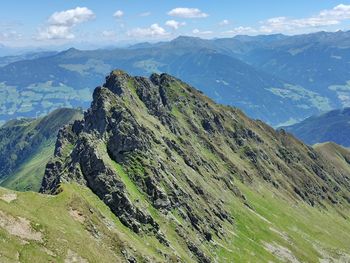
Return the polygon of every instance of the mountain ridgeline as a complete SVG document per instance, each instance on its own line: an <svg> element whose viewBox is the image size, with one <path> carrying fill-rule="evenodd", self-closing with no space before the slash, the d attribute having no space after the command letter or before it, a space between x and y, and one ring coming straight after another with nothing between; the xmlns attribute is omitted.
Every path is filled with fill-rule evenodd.
<svg viewBox="0 0 350 263"><path fill-rule="evenodd" d="M117 69L107 77L104 85L95 89L91 106L85 114L83 120L78 120L60 130L53 159L47 164L40 191L44 193L59 194L67 183L75 183L88 188L102 200L129 231L139 236L155 238L142 249L133 244L123 250L123 256L130 262L156 261L179 262L229 262L233 260L254 260L265 262L276 259L297 262L324 259L347 259L350 253L349 236L345 230L349 228L350 186L349 163L334 166L340 160L330 159L322 150L309 147L284 131L276 131L262 122L251 120L238 109L217 104L196 89L178 79L167 74L152 74L150 78L133 77ZM331 219L338 223L327 233L315 235L317 227ZM310 229L303 230L308 221ZM155 254L152 248L158 248Z"/></svg>
<svg viewBox="0 0 350 263"><path fill-rule="evenodd" d="M283 128L305 142L312 145L317 143L332 142L342 145L345 147L350 147L350 108L345 108L341 110L335 110L331 111L318 115L310 117L299 123L289 126Z"/></svg>
<svg viewBox="0 0 350 263"><path fill-rule="evenodd" d="M316 114L333 109L350 106L349 96L350 92L349 78L350 68L349 64L350 32L329 32L322 32L295 36L273 35L248 37L244 36L209 40L192 37L181 36L169 42L149 43L122 48L92 50L86 51L72 48L60 53L41 53L0 59L0 119L0 123L16 117L35 117L37 113L44 114L61 107L88 107L91 101L92 88L100 84L100 80L114 68L123 68L131 74L146 76L152 73L166 72L198 88L215 101L222 104L235 106L241 109L250 117L262 120L274 126L286 126Z"/></svg>

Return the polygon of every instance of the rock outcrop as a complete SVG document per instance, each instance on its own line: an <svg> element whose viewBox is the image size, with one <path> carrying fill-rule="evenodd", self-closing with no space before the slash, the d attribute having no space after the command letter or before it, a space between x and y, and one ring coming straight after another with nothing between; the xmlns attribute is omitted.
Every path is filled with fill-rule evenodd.
<svg viewBox="0 0 350 263"><path fill-rule="evenodd" d="M226 238L225 225L236 222L231 213L230 199L237 198L253 209L248 200L240 191L237 182L252 186L262 183L284 192L296 202L305 202L312 206L322 206L328 203L348 205L350 186L350 176L331 168L324 157L283 131L276 132L262 122L251 120L237 109L216 104L200 92L168 74L153 74L150 78L132 77L118 69L108 76L104 85L95 89L91 107L85 114L84 119L61 129L56 143L55 158L47 165L45 176L42 183L41 192L54 194L60 191L60 184L66 182L75 182L87 186L106 203L123 224L136 233L153 235L163 244L169 247L170 239L174 236L186 244L190 252L200 262L213 262L209 252L203 248L202 243L212 241L213 237L221 239ZM160 215L168 216L176 214L176 233L164 233L159 227Z"/></svg>

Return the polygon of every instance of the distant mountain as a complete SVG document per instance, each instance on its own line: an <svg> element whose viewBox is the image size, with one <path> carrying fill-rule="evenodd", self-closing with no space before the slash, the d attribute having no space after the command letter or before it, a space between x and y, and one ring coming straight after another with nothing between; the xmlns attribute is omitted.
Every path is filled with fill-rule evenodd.
<svg viewBox="0 0 350 263"><path fill-rule="evenodd" d="M10 54L11 53L11 49L0 43L0 56L6 56Z"/></svg>
<svg viewBox="0 0 350 263"><path fill-rule="evenodd" d="M327 98L331 107L335 108L346 107L350 106L350 76L350 63L350 31L345 32L339 31L334 33L322 32L304 35L292 36L273 42L268 45L261 45L257 48L240 55L242 60L260 69L284 80L288 82L292 82L320 95Z"/></svg>
<svg viewBox="0 0 350 263"><path fill-rule="evenodd" d="M0 128L0 177L1 185L16 190L31 190L38 191L40 186L41 181L44 174L45 165L53 155L56 137L59 129L65 125L78 119L82 118L82 114L80 110L66 109L59 109L42 118L14 120L7 122L4 126Z"/></svg>
<svg viewBox="0 0 350 263"><path fill-rule="evenodd" d="M112 68L121 68L133 74L147 76L154 72L165 72L176 76L197 87L218 102L239 107L252 117L260 119L274 126L288 125L316 114L338 108L350 106L350 45L350 32L337 31L332 33L324 32L294 36L286 36L281 34L257 36L237 36L233 38L227 38L208 40L195 37L182 36L168 42L150 43L143 43L124 48L81 51L73 48L57 54L43 54L37 57L28 57L24 60L17 61L18 57L0 59L4 66L0 70L0 122L19 117L32 117L44 115L58 107L88 107L91 100L92 87L96 87ZM12 59L17 62L10 63Z"/></svg>
<svg viewBox="0 0 350 263"><path fill-rule="evenodd" d="M350 108L346 108L341 110L335 110L319 115L308 118L301 122L291 126L285 127L284 128L305 142L312 145L317 143L330 142L334 142L338 144L342 145L346 147L350 147Z"/></svg>
<svg viewBox="0 0 350 263"><path fill-rule="evenodd" d="M59 52L53 51L43 51L41 52L34 52L26 53L19 55L8 56L0 57L0 67L2 67L15 62L23 60L27 60L39 58L47 56L51 56L56 54ZM1 50L1 46L0 48Z"/></svg>
<svg viewBox="0 0 350 263"><path fill-rule="evenodd" d="M269 35L259 35L255 36L239 35L238 35L232 38L241 42L253 42L268 43L270 44L277 41L281 41L289 38L289 36L282 34L273 34Z"/></svg>
<svg viewBox="0 0 350 263"><path fill-rule="evenodd" d="M50 56L45 56L29 60L18 61L0 68L0 120L4 121L19 117L29 117L46 114L58 107L88 107L91 100L92 87L97 86L108 72L113 68L122 68L134 74L146 76L154 72L166 72L181 78L194 85L220 103L240 107L252 117L261 119L273 125L295 122L323 110L329 110L331 106L327 97L308 90L292 81L287 82L268 71L261 70L242 61L239 56L268 43L279 41L285 36L277 36L254 38L250 40L240 38L208 40L190 37L179 37L169 42L163 42L155 44L144 44L124 49L85 51L72 49Z"/></svg>

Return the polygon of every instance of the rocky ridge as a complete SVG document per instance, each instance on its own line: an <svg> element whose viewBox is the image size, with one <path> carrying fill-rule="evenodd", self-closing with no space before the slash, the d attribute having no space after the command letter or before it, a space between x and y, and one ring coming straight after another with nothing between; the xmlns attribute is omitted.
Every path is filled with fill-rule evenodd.
<svg viewBox="0 0 350 263"><path fill-rule="evenodd" d="M214 238L225 239L227 235L227 226L235 224L235 219L232 215L232 199L240 199L250 210L255 208L240 191L239 185L243 183L251 187L258 184L264 184L283 193L296 202L304 202L311 206L324 207L331 204L341 207L350 205L350 177L348 173L340 170L333 170L325 158L310 147L302 143L282 130L277 132L262 122L249 119L237 109L216 104L194 88L167 74L154 74L149 78L130 76L121 70L115 70L107 77L104 85L95 89L91 108L86 112L83 120L64 127L59 133L56 144L55 157L47 166L40 192L53 194L60 192L60 183L75 182L87 186L102 200L106 203L123 224L140 235L154 235L163 246L173 247L173 235L178 242L184 242L188 249L198 262L210 262L215 260L205 244L212 242ZM177 214L174 221L176 232L171 234L160 228L160 218L169 216Z"/></svg>

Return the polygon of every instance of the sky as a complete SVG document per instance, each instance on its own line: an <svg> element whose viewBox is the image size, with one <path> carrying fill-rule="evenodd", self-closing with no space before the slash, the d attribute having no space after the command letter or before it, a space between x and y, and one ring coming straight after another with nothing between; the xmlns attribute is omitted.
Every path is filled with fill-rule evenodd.
<svg viewBox="0 0 350 263"><path fill-rule="evenodd" d="M322 31L350 30L350 1L318 0L247 0L243 1L239 0L181 0L98 0L30 0L1 0L0 7L0 45L11 47L40 47L65 45L78 47L87 46L94 46L99 47L120 45L147 41L153 42L169 40L181 35L196 36L204 38L232 37L239 34L252 35L281 33L290 35Z"/></svg>

